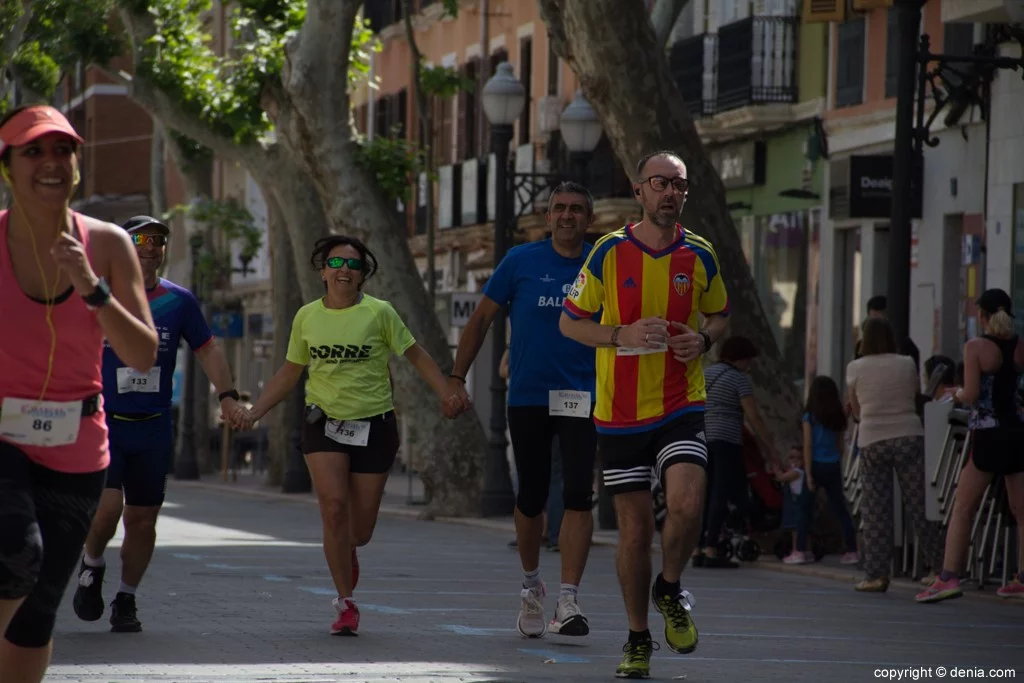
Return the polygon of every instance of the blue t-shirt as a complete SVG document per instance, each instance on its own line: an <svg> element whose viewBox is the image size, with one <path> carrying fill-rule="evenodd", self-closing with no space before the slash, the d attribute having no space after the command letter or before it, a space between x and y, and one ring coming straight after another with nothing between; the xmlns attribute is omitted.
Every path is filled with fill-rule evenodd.
<svg viewBox="0 0 1024 683"><path fill-rule="evenodd" d="M193 351L197 351L211 340L213 336L197 300L190 291L162 278L154 289L146 292L159 340L159 346L156 363L148 373L141 374L125 366L109 345L105 343L103 359L104 408L107 413L155 414L170 411L177 352L180 339L184 338Z"/></svg>
<svg viewBox="0 0 1024 683"><path fill-rule="evenodd" d="M816 422L809 413L805 413L802 420L812 426L812 462L823 463L837 463L841 461L841 455L838 444L838 435L835 431L831 430Z"/></svg>
<svg viewBox="0 0 1024 683"><path fill-rule="evenodd" d="M510 379L507 405L512 406L548 406L551 390L573 390L590 392L592 402L595 385L595 349L564 337L558 327L564 300L593 246L584 242L581 257L571 259L558 255L549 239L516 246L508 252L484 287L483 294L501 306L510 305L511 340L510 345Z"/></svg>

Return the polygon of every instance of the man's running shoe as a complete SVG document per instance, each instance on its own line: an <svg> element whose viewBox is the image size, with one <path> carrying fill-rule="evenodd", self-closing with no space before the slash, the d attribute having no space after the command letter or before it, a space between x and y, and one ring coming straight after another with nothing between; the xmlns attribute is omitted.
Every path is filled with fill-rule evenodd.
<svg viewBox="0 0 1024 683"><path fill-rule="evenodd" d="M687 654L692 652L698 647L698 632L690 614L694 601L692 595L687 591L681 591L677 596L659 596L652 585L652 603L665 619L665 637L668 647L677 654Z"/></svg>
<svg viewBox="0 0 1024 683"><path fill-rule="evenodd" d="M1004 598L1013 598L1024 599L1024 584L1017 578L1003 586L997 590L997 596Z"/></svg>
<svg viewBox="0 0 1024 683"><path fill-rule="evenodd" d="M650 675L650 659L653 650L659 649L659 645L651 640L628 642L622 647L624 654L623 659L616 669L615 676L619 678L640 679L648 679Z"/></svg>
<svg viewBox="0 0 1024 683"><path fill-rule="evenodd" d="M73 607L76 614L80 619L87 621L97 621L102 617L105 607L102 595L102 584L106 566L96 567L87 566L83 561L80 566L78 578L78 584L73 600Z"/></svg>
<svg viewBox="0 0 1024 683"><path fill-rule="evenodd" d="M521 592L521 607L517 621L517 630L522 636L530 638L542 638L546 632L546 623L544 614L543 601L546 595L546 587L542 581L537 587L523 588Z"/></svg>
<svg viewBox="0 0 1024 683"><path fill-rule="evenodd" d="M360 613L354 601L349 598L341 599L335 597L333 604L338 614L337 618L330 628L330 635L352 636L356 636L358 629L360 617Z"/></svg>
<svg viewBox="0 0 1024 683"><path fill-rule="evenodd" d="M352 589L354 592L359 580L360 570L356 547L353 547L351 554L352 580Z"/></svg>
<svg viewBox="0 0 1024 683"><path fill-rule="evenodd" d="M553 633L565 636L585 636L589 634L589 626L588 621L579 608L576 597L572 595L559 595L554 616L547 629Z"/></svg>
<svg viewBox="0 0 1024 683"><path fill-rule="evenodd" d="M117 633L130 633L142 631L141 623L137 617L135 595L119 592L111 604L112 611L110 619L111 631Z"/></svg>
<svg viewBox="0 0 1024 683"><path fill-rule="evenodd" d="M963 594L958 577L944 581L936 579L932 584L916 595L916 601L920 603L932 603L954 598L960 598Z"/></svg>

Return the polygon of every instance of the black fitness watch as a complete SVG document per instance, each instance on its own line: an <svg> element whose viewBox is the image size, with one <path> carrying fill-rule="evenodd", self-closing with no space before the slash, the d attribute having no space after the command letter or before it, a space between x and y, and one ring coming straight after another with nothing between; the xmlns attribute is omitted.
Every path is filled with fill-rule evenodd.
<svg viewBox="0 0 1024 683"><path fill-rule="evenodd" d="M223 392L218 395L218 400L222 401L227 398L231 398L236 401L240 401L240 395L238 391L232 388L231 390Z"/></svg>
<svg viewBox="0 0 1024 683"><path fill-rule="evenodd" d="M712 342L709 334L705 331L701 331L700 334L703 339L704 347L702 353L707 353L712 346Z"/></svg>
<svg viewBox="0 0 1024 683"><path fill-rule="evenodd" d="M95 310L107 304L111 297L111 291L109 285L104 278L100 277L97 282L95 290L91 293L82 297L84 302L90 310Z"/></svg>

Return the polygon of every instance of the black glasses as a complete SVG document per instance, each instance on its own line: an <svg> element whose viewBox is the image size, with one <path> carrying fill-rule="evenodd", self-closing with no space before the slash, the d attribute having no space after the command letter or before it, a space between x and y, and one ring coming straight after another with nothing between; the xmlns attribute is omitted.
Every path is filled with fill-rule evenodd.
<svg viewBox="0 0 1024 683"><path fill-rule="evenodd" d="M349 269L358 271L363 269L363 263L362 259L358 258L331 257L326 260L326 265L331 268L336 269L340 268L344 265L347 265Z"/></svg>
<svg viewBox="0 0 1024 683"><path fill-rule="evenodd" d="M157 247L162 247L166 245L168 241L167 236L161 235L152 235L135 233L131 235L132 242L136 246L141 246L150 244Z"/></svg>
<svg viewBox="0 0 1024 683"><path fill-rule="evenodd" d="M686 193L689 187L689 182L687 178L677 177L670 179L660 175L654 175L640 182L645 182L649 183L652 189L656 192L661 192L668 188L670 183L676 191L680 193Z"/></svg>

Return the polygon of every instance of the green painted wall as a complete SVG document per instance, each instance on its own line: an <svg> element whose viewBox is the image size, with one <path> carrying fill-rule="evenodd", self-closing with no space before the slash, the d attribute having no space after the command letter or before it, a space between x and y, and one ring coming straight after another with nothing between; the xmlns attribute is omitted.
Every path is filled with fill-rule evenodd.
<svg viewBox="0 0 1024 683"><path fill-rule="evenodd" d="M828 52L828 23L801 23L799 27L798 56L798 97L801 102L825 96L827 86Z"/></svg>
<svg viewBox="0 0 1024 683"><path fill-rule="evenodd" d="M778 196L780 191L802 187L802 173L806 163L803 152L803 144L813 130L813 125L803 124L788 130L765 137L766 161L765 184L727 191L727 205L740 202L750 205L751 209L736 209L730 212L735 219L745 215L763 215L809 209L821 205L822 200L796 199ZM814 166L811 178L811 190L822 196L824 162L819 160Z"/></svg>

